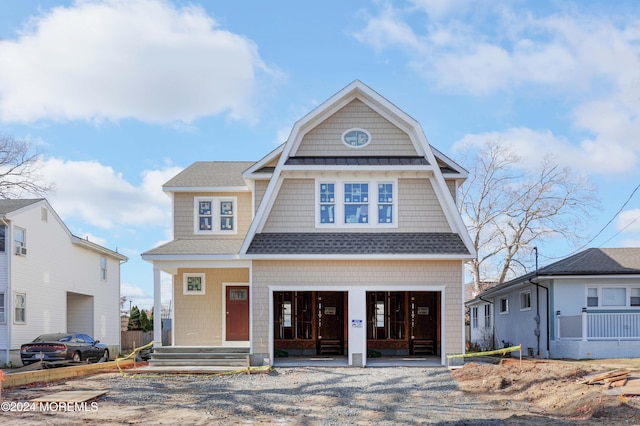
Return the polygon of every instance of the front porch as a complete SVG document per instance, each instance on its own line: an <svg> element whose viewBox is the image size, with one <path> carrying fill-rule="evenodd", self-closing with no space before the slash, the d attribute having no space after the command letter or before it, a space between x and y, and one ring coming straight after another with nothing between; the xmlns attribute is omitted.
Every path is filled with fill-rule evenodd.
<svg viewBox="0 0 640 426"><path fill-rule="evenodd" d="M585 307L579 315L563 315L559 312L556 313L556 321L555 340L550 341L550 350L553 358L583 359L588 358L618 358L637 357L640 350L640 312L589 312Z"/></svg>

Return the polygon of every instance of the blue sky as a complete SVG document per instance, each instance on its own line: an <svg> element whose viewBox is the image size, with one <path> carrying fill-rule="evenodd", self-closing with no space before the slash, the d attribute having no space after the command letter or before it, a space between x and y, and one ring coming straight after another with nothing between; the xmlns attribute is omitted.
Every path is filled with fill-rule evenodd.
<svg viewBox="0 0 640 426"><path fill-rule="evenodd" d="M296 120L357 78L419 121L431 145L454 158L461 144L497 139L511 142L528 161L537 162L548 152L556 156L558 162L590 177L597 186L602 208L594 212L584 236L590 240L612 219L639 184L638 157L640 150L640 11L637 1L523 1L475 0L341 1L304 2L111 0L104 1L4 0L0 9L0 133L30 140L46 152L42 176L58 188L47 197L72 232L129 256L130 260L122 266L122 294L144 309L153 306L152 266L139 258L141 253L170 239L170 202L160 186L194 161L258 160L284 141ZM640 197L638 193L589 246L640 246ZM577 248L563 241L554 241L539 247L541 265L573 252ZM163 301L169 303L169 292L164 290Z"/></svg>

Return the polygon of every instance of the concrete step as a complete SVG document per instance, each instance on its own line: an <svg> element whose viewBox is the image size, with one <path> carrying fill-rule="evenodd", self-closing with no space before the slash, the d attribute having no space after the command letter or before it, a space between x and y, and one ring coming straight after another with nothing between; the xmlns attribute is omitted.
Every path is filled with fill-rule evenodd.
<svg viewBox="0 0 640 426"><path fill-rule="evenodd" d="M249 354L229 353L186 353L188 352L180 353L171 353L155 352L151 354L151 359L209 359L213 360L218 359L244 359Z"/></svg>
<svg viewBox="0 0 640 426"><path fill-rule="evenodd" d="M154 367L163 366L195 366L228 367L247 368L247 359L151 359L149 361L149 365Z"/></svg>
<svg viewBox="0 0 640 426"><path fill-rule="evenodd" d="M226 353L249 354L249 347L197 347L175 346L161 346L159 347L154 347L154 353L222 353Z"/></svg>

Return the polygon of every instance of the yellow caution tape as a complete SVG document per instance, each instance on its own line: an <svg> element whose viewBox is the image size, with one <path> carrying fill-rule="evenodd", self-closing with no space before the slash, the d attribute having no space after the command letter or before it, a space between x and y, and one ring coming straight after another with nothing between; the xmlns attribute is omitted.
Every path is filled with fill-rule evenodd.
<svg viewBox="0 0 640 426"><path fill-rule="evenodd" d="M115 359L115 362L121 375L125 377L125 374L120 366L120 361L126 360L135 357L136 353L142 350L152 346L154 343L154 341L151 342L143 346L136 348L128 355L124 357Z"/></svg>
<svg viewBox="0 0 640 426"><path fill-rule="evenodd" d="M447 355L447 359L457 358L461 358L477 356L492 355L498 354L505 355L509 353L517 351L521 351L522 345L520 345L500 349L491 351L479 352L460 354L451 355Z"/></svg>

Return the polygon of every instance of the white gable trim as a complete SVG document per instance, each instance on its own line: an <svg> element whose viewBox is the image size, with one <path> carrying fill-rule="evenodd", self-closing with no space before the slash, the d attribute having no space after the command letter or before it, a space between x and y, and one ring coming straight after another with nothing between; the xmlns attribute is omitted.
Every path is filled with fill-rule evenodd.
<svg viewBox="0 0 640 426"><path fill-rule="evenodd" d="M472 242L454 200L449 191L427 139L419 123L376 92L361 82L356 80L324 102L319 106L295 123L288 139L282 147L282 151L274 172L265 192L262 202L248 231L241 249L240 253L245 254L255 234L262 230L274 203L283 181L282 174L283 170L292 171L314 170L316 168L301 166L285 166L287 159L297 151L304 135L309 130L346 105L354 99L359 99L409 135L410 139L418 154L426 158L430 165L416 168L416 170L431 170L435 173L430 178L437 198L443 210L448 223L453 232L459 234L467 249L472 256L476 254ZM268 157L273 160L279 151L280 147L271 153ZM254 167L265 163L261 161L245 172L252 171ZM354 165L353 170L368 170Z"/></svg>

